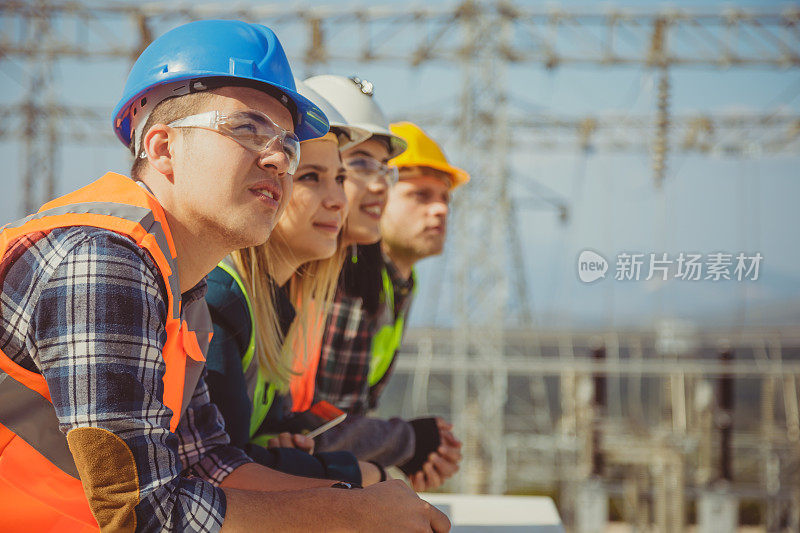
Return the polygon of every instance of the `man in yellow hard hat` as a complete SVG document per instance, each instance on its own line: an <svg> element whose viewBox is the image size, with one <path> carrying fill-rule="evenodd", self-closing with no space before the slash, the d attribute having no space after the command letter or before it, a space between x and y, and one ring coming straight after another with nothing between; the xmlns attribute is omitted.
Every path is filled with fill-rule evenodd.
<svg viewBox="0 0 800 533"><path fill-rule="evenodd" d="M421 128L409 122L391 124L391 131L408 142L407 150L389 162L400 169L399 181L391 190L385 211L381 219L381 233L384 251L394 266L405 279L410 278L413 265L423 258L440 254L444 245L450 193L455 188L469 181L469 176L464 170L450 165L441 149Z"/></svg>
<svg viewBox="0 0 800 533"><path fill-rule="evenodd" d="M381 323L373 345L373 356L369 375L371 403L376 406L378 398L389 379L400 344L416 283L413 267L419 261L427 257L441 254L445 243L451 190L471 180L467 172L450 164L438 144L418 126L409 122L400 122L389 125L392 133L406 140L409 148L389 162L399 169L399 180L390 190L388 200L380 224L385 270L384 278L392 283L385 283L382 300L387 306L379 319ZM413 485L419 489L433 489L457 470L461 443L451 434L452 426L437 416L435 420L440 434L440 448L420 471L409 476Z"/></svg>

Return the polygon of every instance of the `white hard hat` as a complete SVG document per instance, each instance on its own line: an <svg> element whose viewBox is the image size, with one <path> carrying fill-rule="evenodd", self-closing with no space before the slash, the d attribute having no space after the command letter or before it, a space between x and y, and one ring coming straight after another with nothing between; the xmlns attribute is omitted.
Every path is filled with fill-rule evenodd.
<svg viewBox="0 0 800 533"><path fill-rule="evenodd" d="M334 107L330 102L316 91L303 82L295 78L295 85L298 93L312 102L327 116L331 130L338 138L340 152L348 149L366 140L372 136L372 132L365 128L350 124Z"/></svg>
<svg viewBox="0 0 800 533"><path fill-rule="evenodd" d="M384 138L388 141L391 159L407 149L407 142L390 131L388 121L382 111L373 98L373 86L371 82L355 77L348 78L343 76L331 75L320 75L306 79L303 83L323 96L346 120L348 124L366 129L371 135Z"/></svg>

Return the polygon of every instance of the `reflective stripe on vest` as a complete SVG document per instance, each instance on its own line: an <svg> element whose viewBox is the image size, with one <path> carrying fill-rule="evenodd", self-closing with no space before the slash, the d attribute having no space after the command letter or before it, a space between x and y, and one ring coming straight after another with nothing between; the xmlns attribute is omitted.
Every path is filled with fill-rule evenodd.
<svg viewBox="0 0 800 533"><path fill-rule="evenodd" d="M276 389L272 383L268 384L260 371L257 362L253 363L256 343L256 324L251 302L244 281L234 266L226 259L217 265L233 278L244 296L250 319L251 333L247 349L242 360L242 364L248 395L252 405L249 428L249 435L253 442L260 444L254 436L266 417L275 397Z"/></svg>
<svg viewBox="0 0 800 533"><path fill-rule="evenodd" d="M394 357L401 344L404 327L405 315L401 314L395 320L394 287L385 266L381 271L383 290L383 300L387 305L385 319L388 323L381 326L373 337L371 347L371 357L368 378L369 387L376 385L384 376L390 367ZM414 280L413 291L416 292L416 282L415 275L412 269L412 280Z"/></svg>
<svg viewBox="0 0 800 533"><path fill-rule="evenodd" d="M181 310L181 296L175 261L176 253L163 209L155 198L132 180L118 174L108 173L94 183L46 204L35 214L15 223L7 224L0 232L0 261L4 260L9 245L24 235L72 226L87 226L109 230L128 237L151 255L167 288L166 342L162 354L165 366L163 404L173 412L169 429L174 432L182 414L189 402L201 374L212 329L210 315L204 299L199 299ZM19 524L36 524L35 529L45 524L57 524L59 530L71 531L88 527L98 528L91 513L64 435L60 430L46 381L41 374L28 370L14 362L0 349L0 497L8 508L2 510Z"/></svg>
<svg viewBox="0 0 800 533"><path fill-rule="evenodd" d="M35 391L12 378L4 375L5 379L0 384L0 420L4 426L28 443L38 452L61 470L74 478L79 479L79 475L72 456L63 433L59 429L58 420L52 404Z"/></svg>

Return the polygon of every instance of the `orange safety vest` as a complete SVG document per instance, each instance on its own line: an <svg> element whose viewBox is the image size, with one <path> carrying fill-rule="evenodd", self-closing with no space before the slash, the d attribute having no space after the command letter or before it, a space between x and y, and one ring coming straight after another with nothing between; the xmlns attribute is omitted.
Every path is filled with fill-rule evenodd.
<svg viewBox="0 0 800 533"><path fill-rule="evenodd" d="M174 432L195 388L203 368L212 327L205 299L200 299L182 310L180 287L175 263L176 251L163 209L154 196L129 178L113 173L108 173L92 184L45 204L37 213L17 222L4 226L0 232L0 265L4 261L10 244L28 234L73 226L88 226L110 230L130 238L152 256L167 288L168 312L165 328L167 337L162 356L165 364L163 403L173 412L169 429ZM92 514L64 434L60 430L46 381L41 374L30 371L15 363L0 349L0 527L4 531L46 531L71 532L98 531L98 525Z"/></svg>
<svg viewBox="0 0 800 533"><path fill-rule="evenodd" d="M317 371L321 354L323 334L327 316L317 312L315 303L312 299L306 335L296 337L293 349L295 356L293 364L293 375L290 381L290 388L293 412L302 412L311 408L313 401ZM299 298L295 306L298 313L303 312Z"/></svg>

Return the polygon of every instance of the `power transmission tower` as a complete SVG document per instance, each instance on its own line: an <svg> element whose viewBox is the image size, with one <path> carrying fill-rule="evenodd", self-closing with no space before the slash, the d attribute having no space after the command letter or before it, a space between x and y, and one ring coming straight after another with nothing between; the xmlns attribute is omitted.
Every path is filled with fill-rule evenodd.
<svg viewBox="0 0 800 533"><path fill-rule="evenodd" d="M509 178L509 137L507 112L506 64L496 61L497 51L507 44L509 21L499 10L486 10L477 3L463 3L460 18L464 41L462 61L461 114L464 125L460 130L460 144L475 183L458 192L455 200L453 226L459 228L455 252L459 258L456 267L456 338L457 352L463 358L473 357L486 361L502 357L503 336L509 291L506 269L508 262L508 227L512 224L511 207L507 193ZM477 492L487 488L490 493L500 493L504 488L506 456L503 440L507 377L499 367L495 372L473 375L472 383L466 375L460 376L459 392L467 396L455 400L456 419L464 428L466 411L479 416L478 425L483 434L478 448L468 439L463 473L460 478L462 491ZM488 488L477 483L479 471L488 472Z"/></svg>
<svg viewBox="0 0 800 533"><path fill-rule="evenodd" d="M39 108L54 104L55 87L53 81L53 75L56 65L49 54L41 53L31 61L33 69L27 81L27 99L20 105L25 121L23 137L25 154L22 173L23 205L24 213L31 213L40 205L55 196L56 180L56 169L59 153L59 137L54 118L37 112ZM44 2L38 1L34 3L42 11L33 22L33 37L44 43L49 42L52 34L52 24Z"/></svg>

